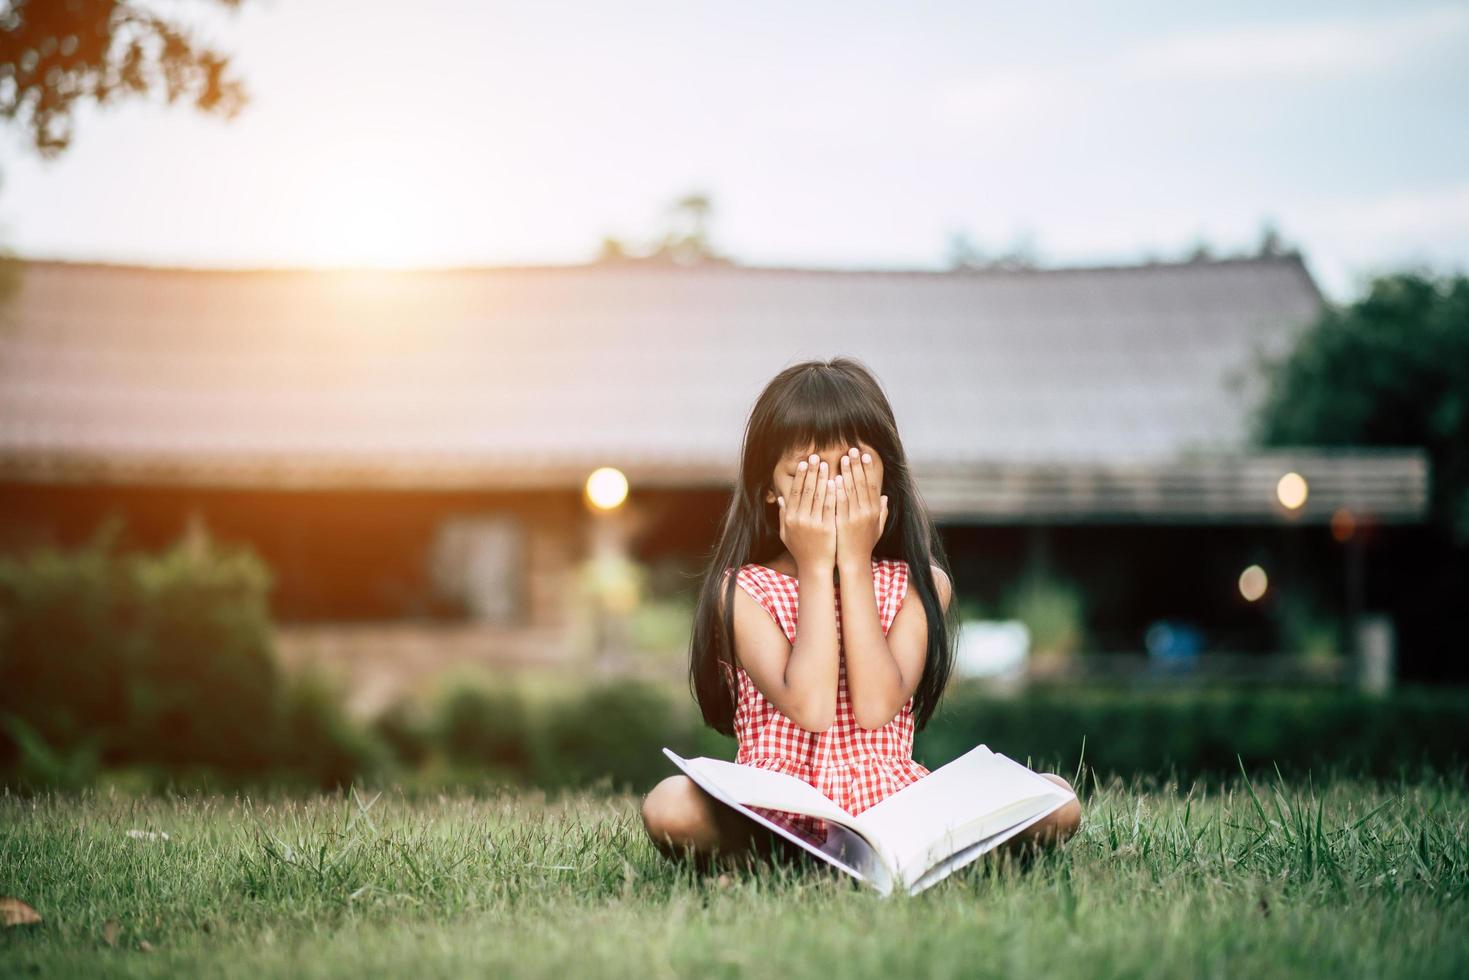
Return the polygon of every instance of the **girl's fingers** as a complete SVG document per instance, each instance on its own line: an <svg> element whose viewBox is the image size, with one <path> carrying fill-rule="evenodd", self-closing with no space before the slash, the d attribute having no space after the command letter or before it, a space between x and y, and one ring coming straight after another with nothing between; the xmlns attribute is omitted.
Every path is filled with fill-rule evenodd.
<svg viewBox="0 0 1469 980"><path fill-rule="evenodd" d="M818 477L817 481L816 498L812 514L819 515L824 511L829 488L828 484L830 479L827 474L826 464L823 460L817 467Z"/></svg>
<svg viewBox="0 0 1469 980"><path fill-rule="evenodd" d="M860 509L864 502L862 490L862 482L858 468L859 462L849 452L842 455L842 464L850 484L848 491L853 507Z"/></svg>
<svg viewBox="0 0 1469 980"><path fill-rule="evenodd" d="M839 521L845 521L849 519L850 512L849 499L847 491L848 482L843 473L835 476L835 489L836 503L835 508Z"/></svg>
<svg viewBox="0 0 1469 980"><path fill-rule="evenodd" d="M852 467L856 486L854 490L860 505L865 508L870 507L875 503L869 481L870 475L870 468L868 464L864 463L860 454L852 458Z"/></svg>
<svg viewBox="0 0 1469 980"><path fill-rule="evenodd" d="M800 517L810 513L815 492L814 472L809 461L803 460L798 465L798 474L797 478L800 484L800 495L796 509L796 516Z"/></svg>

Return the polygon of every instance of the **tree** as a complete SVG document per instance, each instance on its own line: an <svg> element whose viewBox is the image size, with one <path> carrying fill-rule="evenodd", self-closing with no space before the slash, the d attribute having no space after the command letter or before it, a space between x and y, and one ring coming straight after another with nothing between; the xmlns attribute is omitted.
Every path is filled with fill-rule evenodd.
<svg viewBox="0 0 1469 980"><path fill-rule="evenodd" d="M1431 463L1430 517L1456 545L1469 544L1469 278L1461 274L1436 279L1424 273L1406 272L1376 278L1364 298L1341 308L1329 307L1283 358L1265 364L1267 394L1254 420L1257 441L1266 446L1423 446Z"/></svg>
<svg viewBox="0 0 1469 980"><path fill-rule="evenodd" d="M0 0L0 118L27 131L29 141L43 158L55 158L69 146L73 135L73 110L88 99L105 106L128 96L157 95L171 104L186 98L200 111L233 117L247 100L241 83L229 75L229 57L192 39L186 26L152 12L132 0ZM243 0L211 0L235 10Z"/></svg>
<svg viewBox="0 0 1469 980"><path fill-rule="evenodd" d="M600 263L621 263L636 262L683 265L714 264L732 265L734 261L719 253L711 244L708 227L713 208L710 196L701 192L692 192L676 199L667 206L666 213L670 219L668 229L640 254L632 252L622 240L610 235L603 237L596 261Z"/></svg>
<svg viewBox="0 0 1469 980"><path fill-rule="evenodd" d="M711 245L708 228L713 206L709 196L701 192L693 192L680 197L669 206L670 226L655 250L647 258L656 261L669 261L682 266L713 262L728 263L728 259L720 255Z"/></svg>
<svg viewBox="0 0 1469 980"><path fill-rule="evenodd" d="M1273 221L1266 220L1262 225L1256 251L1257 256L1263 258L1278 257L1294 253L1294 249L1284 241L1278 228Z"/></svg>
<svg viewBox="0 0 1469 980"><path fill-rule="evenodd" d="M633 258L628 252L626 247L620 239L611 235L605 235L600 244L597 257L595 261L605 263L625 262Z"/></svg>
<svg viewBox="0 0 1469 980"><path fill-rule="evenodd" d="M949 268L954 271L966 269L993 269L1004 270L1033 269L1039 267L1034 233L1026 230L1017 233L1007 249L989 255L971 239L967 232L959 230L949 234L947 259Z"/></svg>
<svg viewBox="0 0 1469 980"><path fill-rule="evenodd" d="M985 255L980 247L963 230L957 230L950 233L948 242L947 255L948 266L952 270L970 269L983 267L986 263Z"/></svg>

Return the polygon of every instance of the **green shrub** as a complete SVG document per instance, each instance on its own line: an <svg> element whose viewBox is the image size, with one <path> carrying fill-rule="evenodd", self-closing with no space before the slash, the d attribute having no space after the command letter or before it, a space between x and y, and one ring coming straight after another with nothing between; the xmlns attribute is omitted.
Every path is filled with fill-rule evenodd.
<svg viewBox="0 0 1469 980"><path fill-rule="evenodd" d="M0 744L7 747L6 757L0 759L0 771L10 771L17 786L28 789L56 789L77 790L89 785L95 777L98 766L97 740L93 738L62 750L52 749L32 726L14 715L2 715L0 719Z"/></svg>
<svg viewBox="0 0 1469 980"><path fill-rule="evenodd" d="M517 778L526 778L534 767L536 733L532 730L531 715L520 691L491 677L466 675L451 682L439 700L435 728L438 741L447 757L456 764L483 767Z"/></svg>
<svg viewBox="0 0 1469 980"><path fill-rule="evenodd" d="M73 550L41 549L24 556L0 558L0 777L17 785L71 785L86 781L98 768L127 769L152 786L184 778L192 783L257 781L283 775L329 788L381 769L389 756L380 740L345 716L338 693L320 676L285 677L275 656L268 600L271 577L267 566L247 548L219 546L202 533L191 534L158 554L119 550L120 524L109 521L86 546Z"/></svg>
<svg viewBox="0 0 1469 980"><path fill-rule="evenodd" d="M281 722L276 731L276 747L270 758L276 774L301 778L324 790L344 789L355 781L385 771L391 762L391 749L368 728L352 720L344 711L342 691L327 676L315 670L308 669L288 677L282 692Z"/></svg>
<svg viewBox="0 0 1469 980"><path fill-rule="evenodd" d="M272 763L273 747L270 734L279 720L281 673L273 648L273 632L268 603L271 574L262 560L244 548L218 548L206 540L182 541L160 554L134 553L123 558L135 657L128 679L131 743L125 750L127 757L167 765L207 765L230 771L259 771Z"/></svg>
<svg viewBox="0 0 1469 980"><path fill-rule="evenodd" d="M429 714L416 699L404 698L395 702L372 721L371 730L392 754L395 761L401 765L410 766L422 766L428 761L434 749L435 735Z"/></svg>
<svg viewBox="0 0 1469 980"><path fill-rule="evenodd" d="M915 757L933 768L982 743L1022 762L1028 758L1066 774L1074 771L1082 756L1100 775L1175 774L1182 778L1228 776L1238 773L1241 762L1252 772L1324 770L1386 776L1423 767L1443 770L1463 767L1469 742L1469 691L1402 689L1383 699L1347 690L1204 689L1143 691L1098 687L1041 689L1013 698L988 694L969 685L956 686L928 727L915 738Z"/></svg>
<svg viewBox="0 0 1469 980"><path fill-rule="evenodd" d="M278 715L279 669L273 653L267 598L271 574L259 559L244 549L220 547L201 537L181 541L160 554L117 551L118 524L108 524L84 547L74 551L43 549L24 556L0 558L0 712L20 719L52 751L63 752L95 740L101 764L205 765L235 771L256 771L269 763Z"/></svg>
<svg viewBox="0 0 1469 980"><path fill-rule="evenodd" d="M642 792L675 770L660 748L691 744L694 738L691 713L680 709L662 687L634 678L598 683L583 693L549 706L544 729L544 742L537 775L541 784L554 787L587 785L605 780L613 790L627 788Z"/></svg>
<svg viewBox="0 0 1469 980"><path fill-rule="evenodd" d="M1072 582L1033 574L1022 581L1007 595L1002 603L1005 617L1023 622L1029 631L1031 650L1037 653L1067 655L1077 652L1081 647L1085 634L1084 620L1085 600L1083 591Z"/></svg>

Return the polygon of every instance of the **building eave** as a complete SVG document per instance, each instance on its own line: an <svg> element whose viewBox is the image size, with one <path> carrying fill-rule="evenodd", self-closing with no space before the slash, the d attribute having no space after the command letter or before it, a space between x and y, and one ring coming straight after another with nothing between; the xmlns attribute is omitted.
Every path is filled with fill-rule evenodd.
<svg viewBox="0 0 1469 980"><path fill-rule="evenodd" d="M1340 509L1384 523L1409 524L1423 521L1429 500L1429 459L1422 448L1332 449L1307 448L1208 453L1162 460L1112 461L914 461L912 468L925 505L940 523L1111 522L1220 522L1325 524ZM579 491L591 469L614 465L626 474L634 490L729 490L736 475L730 464L696 460L674 463L648 458L548 456L543 458L408 454L391 459L353 454L102 454L11 451L0 455L0 482L19 484L203 488L266 491L337 491L458 492ZM1303 507L1289 511L1276 497L1278 479L1292 470L1305 478L1309 490Z"/></svg>

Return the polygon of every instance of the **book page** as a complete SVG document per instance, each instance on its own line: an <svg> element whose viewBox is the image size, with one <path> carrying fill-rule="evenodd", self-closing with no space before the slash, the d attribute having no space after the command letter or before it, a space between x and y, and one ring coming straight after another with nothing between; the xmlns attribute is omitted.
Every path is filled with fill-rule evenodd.
<svg viewBox="0 0 1469 980"><path fill-rule="evenodd" d="M785 773L703 757L681 760L685 768L692 768L716 784L727 794L744 804L788 811L850 824L855 818L810 784Z"/></svg>
<svg viewBox="0 0 1469 980"><path fill-rule="evenodd" d="M981 857L1048 815L1055 807L1051 807L998 833L983 838L943 858L922 873L916 880L904 882L910 894L916 895ZM1057 801L1056 807L1062 805L1062 801Z"/></svg>
<svg viewBox="0 0 1469 980"><path fill-rule="evenodd" d="M1006 829L1009 825L1060 806L1073 795L1049 780L981 745L864 811L856 818L858 830L864 832L889 854L898 876L913 880L935 862L959 849Z"/></svg>
<svg viewBox="0 0 1469 980"><path fill-rule="evenodd" d="M911 889L915 882L923 880L937 867L941 867L957 854L966 854L969 860L976 858L1065 804L1066 800L1052 795L1040 795L1018 801L989 816L953 828L928 844L903 853L897 858L902 863L901 882ZM952 872L968 860L951 866ZM975 844L981 842L985 845L975 850ZM934 883L940 879L934 878L928 884Z"/></svg>
<svg viewBox="0 0 1469 980"><path fill-rule="evenodd" d="M886 860L868 840L849 826L855 818L808 784L785 774L703 757L684 759L664 746L663 752L697 784L717 800L849 874L871 885L886 897L895 888L895 879ZM751 808L751 805L803 813L826 820L826 839L819 845ZM791 791L801 798L806 796L798 787L772 788L769 780L759 779L760 775L776 777L774 781L797 782L825 803L820 807L832 815L840 814L841 820L832 820L825 814L793 808ZM758 801L777 798L783 802L773 805ZM745 780L747 773L758 774L753 780ZM746 796L752 801L748 806L743 800Z"/></svg>

